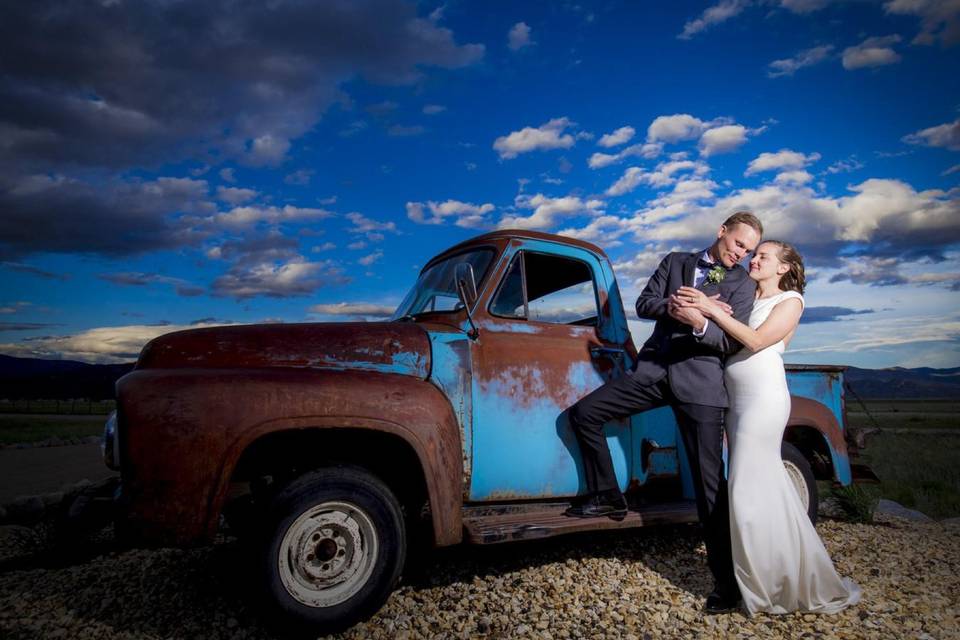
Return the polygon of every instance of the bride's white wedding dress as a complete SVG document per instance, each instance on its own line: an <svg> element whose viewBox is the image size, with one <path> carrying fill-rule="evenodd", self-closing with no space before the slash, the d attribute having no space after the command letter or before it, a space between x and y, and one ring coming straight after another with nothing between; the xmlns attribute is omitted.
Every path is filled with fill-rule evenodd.
<svg viewBox="0 0 960 640"><path fill-rule="evenodd" d="M728 360L725 372L725 383L731 400L726 422L730 457L728 470L732 551L736 576L746 608L752 614L758 612L780 614L798 610L831 614L859 601L862 592L855 583L838 575L781 461L781 443L791 406L783 362L784 343L781 341L755 353L743 350ZM755 301L749 321L750 327L757 330L778 303L789 298L803 299L799 293L791 291Z"/></svg>

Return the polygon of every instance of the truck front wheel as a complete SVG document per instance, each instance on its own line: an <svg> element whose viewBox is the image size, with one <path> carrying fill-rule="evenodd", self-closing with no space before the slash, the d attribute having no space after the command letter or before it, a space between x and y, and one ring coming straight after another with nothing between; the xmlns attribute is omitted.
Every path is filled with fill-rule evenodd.
<svg viewBox="0 0 960 640"><path fill-rule="evenodd" d="M818 508L818 490L815 477L808 461L796 446L784 441L781 446L781 458L791 484L795 488L812 523L816 523Z"/></svg>
<svg viewBox="0 0 960 640"><path fill-rule="evenodd" d="M406 553L406 540L401 508L393 493L380 479L362 468L350 466L335 466L310 472L296 479L276 496L270 506L263 537L262 570L269 603L284 622L293 622L313 632L330 633L342 630L376 612L386 600L399 579Z"/></svg>

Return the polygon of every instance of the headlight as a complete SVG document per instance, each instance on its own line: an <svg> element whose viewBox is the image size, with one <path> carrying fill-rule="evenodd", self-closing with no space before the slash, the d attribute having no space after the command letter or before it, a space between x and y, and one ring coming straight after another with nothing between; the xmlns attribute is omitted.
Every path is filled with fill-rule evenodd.
<svg viewBox="0 0 960 640"><path fill-rule="evenodd" d="M118 440L117 417L117 412L113 410L110 414L106 422L101 443L101 449L104 462L108 468L115 470L119 470L120 466L118 456L119 451Z"/></svg>

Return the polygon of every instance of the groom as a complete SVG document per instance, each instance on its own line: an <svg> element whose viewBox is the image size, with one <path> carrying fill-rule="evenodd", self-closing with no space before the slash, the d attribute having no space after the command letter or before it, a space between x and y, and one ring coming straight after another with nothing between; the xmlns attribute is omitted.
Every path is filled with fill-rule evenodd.
<svg viewBox="0 0 960 640"><path fill-rule="evenodd" d="M737 320L747 323L753 304L756 284L738 263L756 248L762 235L762 223L750 212L736 212L721 225L714 243L707 250L695 253L671 253L664 258L635 303L639 318L656 320L654 332L640 350L634 373L612 380L578 401L569 411L569 421L580 445L588 494L586 501L567 510L568 516L624 518L628 508L617 482L603 429L605 422L668 404L676 416L693 478L699 519L703 528L710 568L715 580L714 590L706 600L706 613L719 613L732 610L740 599L731 557L727 489L722 458L722 426L727 397L723 379L724 357L739 350L742 346L695 310L675 308L668 299L682 285L694 286L728 304Z"/></svg>

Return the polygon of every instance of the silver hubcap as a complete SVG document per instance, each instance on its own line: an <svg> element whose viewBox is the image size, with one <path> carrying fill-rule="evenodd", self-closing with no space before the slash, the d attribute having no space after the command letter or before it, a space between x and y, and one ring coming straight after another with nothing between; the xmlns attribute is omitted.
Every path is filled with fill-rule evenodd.
<svg viewBox="0 0 960 640"><path fill-rule="evenodd" d="M799 496L805 510L809 510L810 498L807 485L803 475L799 468L791 462L784 460L783 463L788 476L798 495Z"/></svg>
<svg viewBox="0 0 960 640"><path fill-rule="evenodd" d="M345 601L354 595L364 586L371 576L379 550L378 538L370 517L355 505L343 502L327 502L312 507L299 516L286 531L281 542L278 555L279 576L287 592L300 603L313 607L330 607Z"/></svg>

